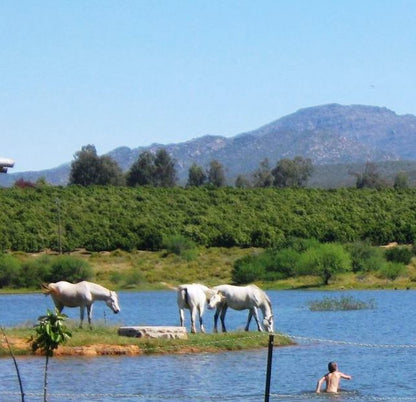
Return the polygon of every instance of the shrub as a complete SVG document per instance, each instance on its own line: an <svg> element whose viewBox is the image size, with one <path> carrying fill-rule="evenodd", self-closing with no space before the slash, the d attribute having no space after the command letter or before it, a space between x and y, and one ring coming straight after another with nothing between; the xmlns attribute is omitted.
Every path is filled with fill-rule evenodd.
<svg viewBox="0 0 416 402"><path fill-rule="evenodd" d="M345 245L346 250L350 252L352 263L352 272L365 272L376 271L384 263L384 259L383 252L377 247L375 247L368 243L369 242L357 242Z"/></svg>
<svg viewBox="0 0 416 402"><path fill-rule="evenodd" d="M237 260L234 264L232 271L232 279L234 283L239 284L246 284L264 278L265 274L265 269L263 264L257 256L248 256L241 259Z"/></svg>
<svg viewBox="0 0 416 402"><path fill-rule="evenodd" d="M394 247L385 250L385 256L388 261L402 263L406 265L409 264L413 256L412 252L409 248L405 247Z"/></svg>
<svg viewBox="0 0 416 402"><path fill-rule="evenodd" d="M1 288L9 286L14 286L18 285L19 278L21 273L21 265L19 261L14 257L10 255L4 254L0 254L0 286Z"/></svg>
<svg viewBox="0 0 416 402"><path fill-rule="evenodd" d="M50 271L48 274L47 282L56 282L62 280L74 283L92 278L93 274L92 268L88 262L79 258L74 257L70 256L59 256L52 259L50 265Z"/></svg>
<svg viewBox="0 0 416 402"><path fill-rule="evenodd" d="M351 270L351 258L349 254L341 245L333 243L325 243L309 249L303 253L299 262L300 273L306 274L310 274L312 273L318 275L322 278L325 285L328 285L330 279L337 273Z"/></svg>
<svg viewBox="0 0 416 402"><path fill-rule="evenodd" d="M182 257L183 259L188 260L192 260L196 258L197 254L197 248L195 243L191 240L181 235L172 235L167 237L164 241L164 246L168 253L172 253Z"/></svg>
<svg viewBox="0 0 416 402"><path fill-rule="evenodd" d="M377 276L381 278L389 279L390 280L394 280L398 277L404 272L405 268L403 264L395 262L385 262L377 272Z"/></svg>

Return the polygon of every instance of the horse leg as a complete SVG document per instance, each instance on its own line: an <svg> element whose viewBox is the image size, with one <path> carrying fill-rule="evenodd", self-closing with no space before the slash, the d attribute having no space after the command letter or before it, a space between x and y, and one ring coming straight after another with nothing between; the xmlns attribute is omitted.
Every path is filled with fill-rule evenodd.
<svg viewBox="0 0 416 402"><path fill-rule="evenodd" d="M253 310L251 309L249 309L248 317L246 327L245 326L245 331L249 331L249 327L253 314Z"/></svg>
<svg viewBox="0 0 416 402"><path fill-rule="evenodd" d="M193 307L191 310L191 333L196 333L196 328L195 324L197 311L196 307Z"/></svg>
<svg viewBox="0 0 416 402"><path fill-rule="evenodd" d="M79 328L82 328L83 324L84 316L84 312L85 306L80 306L80 324Z"/></svg>
<svg viewBox="0 0 416 402"><path fill-rule="evenodd" d="M225 304L222 308L220 316L222 327L222 332L227 332L225 325L225 317L227 310L228 306L226 305Z"/></svg>
<svg viewBox="0 0 416 402"><path fill-rule="evenodd" d="M182 308L179 309L180 325L182 327L184 327L185 318L184 315L184 309Z"/></svg>
<svg viewBox="0 0 416 402"><path fill-rule="evenodd" d="M203 324L203 320L202 318L204 310L203 307L199 306L198 308L199 320L201 333L205 333L205 329Z"/></svg>
<svg viewBox="0 0 416 402"><path fill-rule="evenodd" d="M213 330L216 334L218 331L217 327L219 312L220 314L221 307L217 307L216 310L215 314L214 315L214 326Z"/></svg>
<svg viewBox="0 0 416 402"><path fill-rule="evenodd" d="M88 322L91 329L92 327L91 323L92 319L92 315L93 305L91 305L93 304L87 305Z"/></svg>
<svg viewBox="0 0 416 402"><path fill-rule="evenodd" d="M258 331L262 332L263 330L263 329L259 321L258 312L257 308L255 307L253 307L252 310L252 316L253 314L257 325Z"/></svg>

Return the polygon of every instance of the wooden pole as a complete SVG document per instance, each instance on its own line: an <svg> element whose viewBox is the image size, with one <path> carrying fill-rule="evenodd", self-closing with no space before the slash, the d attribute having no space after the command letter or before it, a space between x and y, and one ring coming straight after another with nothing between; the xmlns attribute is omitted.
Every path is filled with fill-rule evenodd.
<svg viewBox="0 0 416 402"><path fill-rule="evenodd" d="M274 338L274 334L270 334L269 337L268 350L267 369L266 376L265 397L264 402L269 402L270 396L270 385L271 379L272 359L273 354Z"/></svg>

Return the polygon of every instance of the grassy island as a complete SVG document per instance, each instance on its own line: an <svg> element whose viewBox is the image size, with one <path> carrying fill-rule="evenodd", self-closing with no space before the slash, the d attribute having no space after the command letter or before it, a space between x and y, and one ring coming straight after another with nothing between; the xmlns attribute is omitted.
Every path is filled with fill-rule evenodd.
<svg viewBox="0 0 416 402"><path fill-rule="evenodd" d="M75 323L69 325L73 336L55 351L54 355L61 356L137 355L162 354L174 353L179 354L188 353L219 352L245 350L268 347L269 333L260 332L245 332L241 331L225 333L189 334L188 339L146 339L121 336L117 335L117 326L97 326L92 329L82 329L76 328ZM19 355L31 355L32 351L28 339L33 332L33 328L25 327L5 328L5 333L14 354ZM275 334L274 346L286 346L295 344L290 338L281 334ZM3 335L0 345L0 357L9 357L10 353Z"/></svg>

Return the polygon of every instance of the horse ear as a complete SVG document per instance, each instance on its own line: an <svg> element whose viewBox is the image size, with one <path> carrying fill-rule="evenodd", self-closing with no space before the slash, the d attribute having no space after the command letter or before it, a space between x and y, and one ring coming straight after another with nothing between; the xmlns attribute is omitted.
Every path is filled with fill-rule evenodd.
<svg viewBox="0 0 416 402"><path fill-rule="evenodd" d="M225 295L223 294L224 293L219 290L218 293L221 299L224 300L225 299Z"/></svg>

